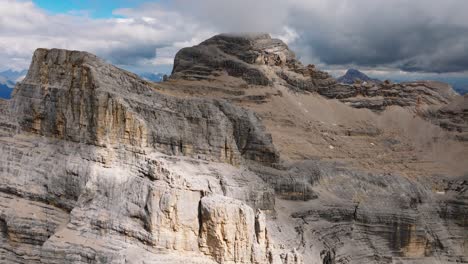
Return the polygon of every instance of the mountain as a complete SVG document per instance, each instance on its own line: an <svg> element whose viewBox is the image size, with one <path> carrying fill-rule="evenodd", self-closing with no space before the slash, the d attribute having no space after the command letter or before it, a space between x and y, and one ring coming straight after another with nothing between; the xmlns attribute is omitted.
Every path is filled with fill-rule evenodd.
<svg viewBox="0 0 468 264"><path fill-rule="evenodd" d="M11 93L17 81L21 80L26 75L27 71L28 70L19 71L8 70L0 72L0 98L8 99L11 97Z"/></svg>
<svg viewBox="0 0 468 264"><path fill-rule="evenodd" d="M145 80L155 82L162 82L164 80L164 76L166 76L166 74L160 73L142 73L138 75Z"/></svg>
<svg viewBox="0 0 468 264"><path fill-rule="evenodd" d="M468 93L468 86L464 85L457 85L459 86L454 86L454 88L459 94L464 95Z"/></svg>
<svg viewBox="0 0 468 264"><path fill-rule="evenodd" d="M339 83L348 84L352 84L356 82L356 81L367 82L371 82L380 83L381 81L377 79L373 79L369 77L365 74L355 69L348 69L346 73L342 76L337 79L337 80Z"/></svg>
<svg viewBox="0 0 468 264"><path fill-rule="evenodd" d="M2 76L11 81L16 82L21 79L24 78L27 73L27 70L16 71L14 70L9 69L1 72L0 71L0 76Z"/></svg>
<svg viewBox="0 0 468 264"><path fill-rule="evenodd" d="M266 34L222 34L177 52L172 73L166 82L154 83L109 64L91 53L56 49L39 49L35 51L27 77L17 85L13 99L0 101L0 253L5 263L209 263L254 264L355 263L460 263L468 261L466 253L467 167L468 148L465 100L444 83L427 81L396 84L389 82L345 85L312 65L303 65L285 43Z"/></svg>
<svg viewBox="0 0 468 264"><path fill-rule="evenodd" d="M13 90L14 89L9 87L11 86L7 84L0 83L0 98L9 99L11 98L11 94Z"/></svg>

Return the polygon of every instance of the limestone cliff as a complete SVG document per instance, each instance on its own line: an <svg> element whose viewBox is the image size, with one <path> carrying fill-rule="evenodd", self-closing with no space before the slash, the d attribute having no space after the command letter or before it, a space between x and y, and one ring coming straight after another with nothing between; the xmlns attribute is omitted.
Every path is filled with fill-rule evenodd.
<svg viewBox="0 0 468 264"><path fill-rule="evenodd" d="M132 74L117 68L86 52L38 49L34 54L28 76L16 86L12 101L1 101L0 176L0 262L5 263L239 263L283 263L282 252L289 253L288 249L275 248L274 243L266 233L264 218L259 220L247 203L256 209L271 210L274 205L272 191L254 174L233 166L242 164L244 160L268 164L278 163L279 157L268 134L254 112L234 106L224 100L184 99L162 94L156 87ZM211 233L216 232L218 222L223 225L222 229L230 238L213 247ZM233 203L225 203L225 196L236 197ZM231 232L240 232L244 237L231 236ZM223 216L217 215L218 210L224 212ZM243 214L238 216L237 210L243 210ZM264 197L263 202L255 197ZM255 226L264 226L258 231Z"/></svg>

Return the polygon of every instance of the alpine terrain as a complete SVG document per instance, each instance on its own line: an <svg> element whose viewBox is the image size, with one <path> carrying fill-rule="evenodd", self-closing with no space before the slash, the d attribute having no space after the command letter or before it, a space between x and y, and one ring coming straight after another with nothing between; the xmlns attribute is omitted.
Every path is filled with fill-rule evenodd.
<svg viewBox="0 0 468 264"><path fill-rule="evenodd" d="M221 34L204 41L197 46L184 48L177 53L172 74L164 82L154 83L118 68L87 52L56 49L36 49L26 78L15 85L11 100L0 99L0 263L208 263L231 264L434 263L468 263L468 96L461 96L445 83L429 81L398 83L388 82L341 82L312 65L303 65L285 43L266 34Z"/></svg>

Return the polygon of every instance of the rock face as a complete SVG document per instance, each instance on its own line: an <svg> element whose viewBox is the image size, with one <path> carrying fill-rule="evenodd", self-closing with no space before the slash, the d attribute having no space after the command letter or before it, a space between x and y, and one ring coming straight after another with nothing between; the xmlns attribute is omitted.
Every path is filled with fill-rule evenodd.
<svg viewBox="0 0 468 264"><path fill-rule="evenodd" d="M295 54L281 40L273 39L267 34L238 35L226 34L222 34L214 37L203 42L197 46L183 49L177 53L171 78L176 79L202 80L206 79L210 80L225 73L230 76L242 78L246 83L254 85L270 85L278 79L282 79L295 88L306 90L316 90L318 87L327 86L335 83L327 73L323 72L317 71L313 65L305 67L295 58Z"/></svg>
<svg viewBox="0 0 468 264"><path fill-rule="evenodd" d="M459 184L457 190L448 188L451 183L437 187L432 183L412 181L395 175L366 174L361 172L353 172L342 168L338 169L322 165L317 168L318 179L310 179L313 183L312 190L318 194L318 198L301 205L283 199L277 206L282 209L280 219L290 214L296 220L297 238L305 249L303 253L306 259L322 259L324 263L458 263L466 263L467 259L465 244L467 237L461 230L466 228L466 216L459 210L466 210L466 197L465 199L466 177L453 180ZM450 217L444 216L446 211L450 212ZM288 226L278 224L284 230ZM459 198L460 203L452 201ZM294 243L291 237L288 243Z"/></svg>
<svg viewBox="0 0 468 264"><path fill-rule="evenodd" d="M265 225L265 219L261 212L256 216L253 209L239 201L223 196L209 196L203 198L200 203L201 223L202 221L200 245L203 251L212 256L220 263L248 263L252 261L254 263L267 263L271 253L269 248Z"/></svg>
<svg viewBox="0 0 468 264"><path fill-rule="evenodd" d="M457 138L461 140L468 141L468 96L464 95L463 97L459 97L451 103L436 109L432 109L427 112L426 115L433 122L445 129L451 131L455 133Z"/></svg>
<svg viewBox="0 0 468 264"><path fill-rule="evenodd" d="M86 52L40 49L35 52L28 75L16 86L12 100L0 100L0 263L233 263L252 264L355 263L468 263L467 210L467 141L454 141L452 130L461 135L464 130L461 120L466 121L464 102L447 87L436 83L382 84L372 91L364 87L338 84L336 80L312 66L303 66L283 42L262 35L220 35L178 53L173 73L169 80L160 84L146 82L135 75L117 68ZM376 108L371 103L379 98L384 102Z"/></svg>
<svg viewBox="0 0 468 264"><path fill-rule="evenodd" d="M422 108L435 105L440 106L450 103L457 95L449 85L443 83L427 81L416 82L396 84L387 81L380 84L366 83L357 83L350 86L336 86L332 88L319 91L320 94L329 98L336 98L349 105L356 108L365 108L377 111L381 111L390 106L396 106L418 108Z"/></svg>

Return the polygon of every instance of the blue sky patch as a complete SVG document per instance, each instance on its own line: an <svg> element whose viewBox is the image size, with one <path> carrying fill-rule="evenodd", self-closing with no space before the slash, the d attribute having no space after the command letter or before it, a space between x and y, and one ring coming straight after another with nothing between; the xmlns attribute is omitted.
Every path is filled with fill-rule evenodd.
<svg viewBox="0 0 468 264"><path fill-rule="evenodd" d="M148 0L83 0L33 0L34 3L39 7L46 10L51 13L56 14L65 14L67 13L75 15L85 15L89 16L93 18L105 18L118 17L112 13L115 10L121 8L130 8L138 6L145 2L148 2ZM154 2L159 2L157 1L151 1Z"/></svg>

